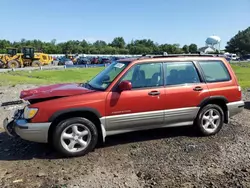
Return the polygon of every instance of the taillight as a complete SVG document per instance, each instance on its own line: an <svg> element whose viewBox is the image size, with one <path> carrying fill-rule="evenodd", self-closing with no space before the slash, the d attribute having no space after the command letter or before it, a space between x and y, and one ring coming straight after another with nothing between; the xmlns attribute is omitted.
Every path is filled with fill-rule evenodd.
<svg viewBox="0 0 250 188"><path fill-rule="evenodd" d="M241 86L238 86L238 90L241 91Z"/></svg>
<svg viewBox="0 0 250 188"><path fill-rule="evenodd" d="M238 86L238 90L240 93L240 100L242 100L242 91L241 86Z"/></svg>

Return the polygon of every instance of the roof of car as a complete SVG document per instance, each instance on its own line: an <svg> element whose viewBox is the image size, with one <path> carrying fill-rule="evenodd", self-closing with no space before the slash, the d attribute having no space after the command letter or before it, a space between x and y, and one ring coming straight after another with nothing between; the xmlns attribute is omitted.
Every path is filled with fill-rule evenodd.
<svg viewBox="0 0 250 188"><path fill-rule="evenodd" d="M194 61L195 60L221 60L225 59L224 57L214 56L216 55L211 55L205 54L207 55L187 54L183 54L177 55L179 54L172 54L174 55L160 56L142 56L138 58L133 58L119 59L118 61L122 62L126 62L130 61L131 62L147 62L164 61L173 61L190 60Z"/></svg>

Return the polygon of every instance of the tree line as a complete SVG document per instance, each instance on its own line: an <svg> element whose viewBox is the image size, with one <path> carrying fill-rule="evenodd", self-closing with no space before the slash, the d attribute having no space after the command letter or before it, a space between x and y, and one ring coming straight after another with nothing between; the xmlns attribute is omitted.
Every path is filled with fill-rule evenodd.
<svg viewBox="0 0 250 188"><path fill-rule="evenodd" d="M247 29L240 31L233 37L227 42L226 51L231 53L235 53L241 55L243 55L250 54L250 25Z"/></svg>
<svg viewBox="0 0 250 188"><path fill-rule="evenodd" d="M126 44L123 37L115 37L111 43L108 43L102 40L98 40L93 43L90 43L85 40L80 41L78 40L70 40L66 42L56 43L56 40L54 39L50 42L44 42L40 40L27 40L23 39L18 42L11 42L7 40L0 40L0 53L6 53L6 49L9 47L17 48L20 53L21 48L27 46L34 47L38 51L42 51L49 54L109 54L145 54L143 53L149 54L166 52L170 54L189 53L197 53L197 45L195 44L185 45L181 47L179 44L160 44L160 45L149 39L135 40L130 42Z"/></svg>
<svg viewBox="0 0 250 188"><path fill-rule="evenodd" d="M98 40L93 43L90 43L85 40L80 41L78 40L70 40L66 42L57 43L55 39L50 42L44 42L40 40L27 40L23 39L18 42L11 42L7 40L0 40L0 53L6 53L6 48L11 47L17 48L20 51L22 47L27 46L34 47L38 51L42 51L49 54L112 54L155 54L159 53L166 52L170 54L191 53L197 53L198 49L197 44L190 44L182 46L178 44L158 44L150 39L134 40L126 44L126 43L123 37L115 37L111 43L108 43L102 40ZM233 37L228 42L226 47L226 51L239 54L239 55L250 54L250 26L246 30L240 31Z"/></svg>

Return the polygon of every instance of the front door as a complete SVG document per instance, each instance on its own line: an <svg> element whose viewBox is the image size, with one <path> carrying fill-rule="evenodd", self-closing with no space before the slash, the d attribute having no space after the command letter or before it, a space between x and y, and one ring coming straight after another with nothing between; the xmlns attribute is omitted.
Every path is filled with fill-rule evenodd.
<svg viewBox="0 0 250 188"><path fill-rule="evenodd" d="M132 84L132 90L119 92L117 91L113 91L108 94L106 102L106 117L107 133L108 135L138 130L161 126L163 124L164 114L164 95L163 78L162 63L145 63L141 64L138 64L130 68L121 80L121 81L126 80L130 81Z"/></svg>
<svg viewBox="0 0 250 188"><path fill-rule="evenodd" d="M199 110L199 105L202 101L204 99L210 95L206 83L202 81L201 76L200 76L194 63L192 62L169 62L164 64L165 72L165 81L166 85L165 90L165 96L164 100L165 108L164 114L165 112L164 125L167 126L177 126L188 125L193 124L193 122L196 117Z"/></svg>

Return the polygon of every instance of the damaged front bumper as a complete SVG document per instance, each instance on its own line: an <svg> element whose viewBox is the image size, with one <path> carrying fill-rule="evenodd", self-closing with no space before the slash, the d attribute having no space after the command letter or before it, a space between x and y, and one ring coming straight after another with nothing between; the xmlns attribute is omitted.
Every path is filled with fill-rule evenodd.
<svg viewBox="0 0 250 188"><path fill-rule="evenodd" d="M14 113L13 117L10 121L9 118L5 118L3 122L3 126L5 130L8 135L13 137L16 136L17 136L14 129L15 125L15 120L16 120L22 117L23 111L24 110L16 110Z"/></svg>
<svg viewBox="0 0 250 188"><path fill-rule="evenodd" d="M25 140L42 143L47 143L48 141L48 133L51 123L31 123L27 120L23 118L23 110L17 110L14 115L13 119L9 120L8 118L5 119L3 123L3 126L8 135L12 136L13 137L19 137Z"/></svg>

